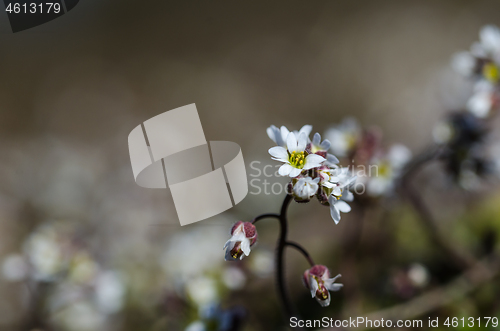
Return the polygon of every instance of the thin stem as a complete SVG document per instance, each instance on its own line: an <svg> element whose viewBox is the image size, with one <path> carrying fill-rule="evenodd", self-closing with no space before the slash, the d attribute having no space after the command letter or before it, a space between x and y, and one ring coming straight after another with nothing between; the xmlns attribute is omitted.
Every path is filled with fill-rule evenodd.
<svg viewBox="0 0 500 331"><path fill-rule="evenodd" d="M292 247L296 249L300 252L301 252L304 257L306 258L312 268L315 264L312 258L306 250L306 249L301 246L300 244L293 242L288 241L284 243L286 244L284 245Z"/></svg>
<svg viewBox="0 0 500 331"><path fill-rule="evenodd" d="M283 202L280 213L279 217L280 225L280 233L277 244L276 253L276 278L278 290L278 294L283 306L284 311L288 318L296 315L296 314L291 304L286 288L286 283L284 275L284 250L286 246L286 240L288 228L287 223L287 209L292 199L292 196L287 194Z"/></svg>
<svg viewBox="0 0 500 331"><path fill-rule="evenodd" d="M263 214L256 217L250 222L253 224L254 224L260 220L267 218L274 218L279 219L280 217L280 215L275 213L265 213L267 214Z"/></svg>

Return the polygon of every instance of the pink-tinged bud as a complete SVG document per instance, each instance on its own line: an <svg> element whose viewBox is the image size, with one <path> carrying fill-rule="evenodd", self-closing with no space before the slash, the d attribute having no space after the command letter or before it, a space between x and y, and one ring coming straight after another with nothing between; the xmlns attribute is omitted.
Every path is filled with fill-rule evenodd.
<svg viewBox="0 0 500 331"><path fill-rule="evenodd" d="M241 260L244 256L248 256L250 252L250 248L256 243L258 235L255 227L251 222L247 222L237 221L231 229L231 233L232 237L225 243L224 249L226 249L225 260Z"/></svg>
<svg viewBox="0 0 500 331"><path fill-rule="evenodd" d="M330 278L330 274L329 269L322 265L316 265L309 269L305 271L303 277L304 284L306 288L310 290L312 297L316 299L321 306L325 307L330 304L330 291L338 291L342 286L342 284L334 284L335 280L341 275L337 275L335 278Z"/></svg>

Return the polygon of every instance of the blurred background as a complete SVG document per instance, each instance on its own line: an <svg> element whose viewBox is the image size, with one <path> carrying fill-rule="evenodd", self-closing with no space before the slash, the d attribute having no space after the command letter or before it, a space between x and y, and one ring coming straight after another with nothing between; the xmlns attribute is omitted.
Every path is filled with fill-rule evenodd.
<svg viewBox="0 0 500 331"><path fill-rule="evenodd" d="M469 48L484 24L500 24L499 1L424 1L206 2L101 1L85 0L64 16L32 29L12 34L5 14L0 14L0 298L0 330L236 330L241 320L242 330L286 330L275 289L273 253L279 227L272 219L258 223L259 245L240 263L224 262L223 246L235 220L249 221L258 214L278 211L285 192L265 194L258 168L275 164L266 151L274 145L265 132L270 124L295 129L309 123L321 134L347 116L355 117L362 126L379 126L386 144L404 143L416 156L433 142L433 126L450 111L463 108L473 88L449 66L452 54ZM292 204L290 211L290 238L303 244L318 262L343 275L344 289L332 295L332 305L323 309L313 300L301 280L308 263L294 251L287 252L287 278L292 300L305 318L370 316L416 299L425 292L450 289L454 296L433 309L411 309L406 318L500 316L499 283L494 272L472 286L449 287L462 274L434 244L410 204L396 194L389 198L371 202L343 216L339 225L334 224L327 209L314 201L308 204ZM128 155L127 136L135 126L159 113L194 102L197 106L207 139L233 141L241 145L249 178L260 178L242 203L219 216L180 228L169 190L144 189L135 184ZM458 246L480 258L494 250L500 226L499 196L494 180L479 192L467 192L446 180L443 169L436 165L421 174L420 187L438 221L437 227ZM286 179L273 176L268 183L286 183Z"/></svg>

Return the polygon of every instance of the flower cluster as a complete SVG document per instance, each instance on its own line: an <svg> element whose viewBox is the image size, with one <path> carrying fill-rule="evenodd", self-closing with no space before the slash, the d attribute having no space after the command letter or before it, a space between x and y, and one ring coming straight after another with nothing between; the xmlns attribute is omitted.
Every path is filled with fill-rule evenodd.
<svg viewBox="0 0 500 331"><path fill-rule="evenodd" d="M468 78L472 78L475 80L474 93L467 103L467 110L479 118L485 118L490 116L494 110L496 110L500 104L500 29L492 25L487 25L481 29L479 34L480 40L472 44L470 51L465 51L455 54L452 60L452 66L458 72Z"/></svg>
<svg viewBox="0 0 500 331"><path fill-rule="evenodd" d="M452 179L465 189L475 189L481 184L480 178L490 174L499 175L498 168L495 161L498 157L498 151L492 150L488 144L491 133L492 117L496 114L500 104L500 29L495 26L489 25L482 28L479 34L480 40L472 45L470 51L461 52L454 55L452 59L452 67L458 72L473 82L474 90L465 107L465 111L452 112L446 119L436 125L433 131L434 141L445 148L444 159L446 168Z"/></svg>
<svg viewBox="0 0 500 331"><path fill-rule="evenodd" d="M353 201L353 195L349 190L356 181L356 177L347 169L341 168L337 165L339 161L336 157L328 152L331 146L330 140L321 140L321 135L317 132L311 141L309 137L313 126L305 125L298 131L290 132L284 125L279 129L275 126L270 126L267 131L268 136L278 145L269 149L269 153L273 159L284 163L279 169L279 175L291 177L291 181L289 185L289 192L297 202L309 202L315 195L322 204L330 206L331 215L336 224L340 221L340 212L346 213L352 210L346 201Z"/></svg>

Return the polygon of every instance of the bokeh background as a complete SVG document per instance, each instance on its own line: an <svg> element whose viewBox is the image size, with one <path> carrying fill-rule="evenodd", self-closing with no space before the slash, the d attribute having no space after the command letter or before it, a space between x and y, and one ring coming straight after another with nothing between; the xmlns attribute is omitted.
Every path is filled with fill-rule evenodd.
<svg viewBox="0 0 500 331"><path fill-rule="evenodd" d="M0 330L202 330L201 322L214 331L229 320L243 318L243 330L285 330L274 286L273 251L279 227L272 220L259 222L259 244L242 264L225 262L222 247L234 222L278 210L284 194L251 194L237 207L208 220L180 228L169 191L144 189L134 183L128 154L127 135L138 124L162 112L191 103L197 105L207 140L231 140L241 145L250 178L258 174L249 163L273 164L266 151L273 146L265 131L270 124L297 129L309 123L320 133L346 116L355 116L362 125L376 125L384 132L384 141L406 144L416 155L432 142L433 125L450 110L462 108L472 88L449 67L451 54L469 47L484 24L500 24L500 1L326 1L236 2L108 1L86 0L66 15L39 27L13 34L5 14L0 14L0 258ZM410 206L399 197L371 206L362 216L354 210L335 226L326 209L315 202L290 208L290 238L305 245L318 262L329 266L334 274L342 272L345 289L333 295L331 307L321 309L302 285L301 277L308 264L294 251L287 252L287 277L292 298L304 317L344 318L369 315L411 301L427 291L443 289L461 274L433 244ZM438 165L422 175L423 189L440 222L437 226L458 245L480 257L493 249L500 226L499 196L493 180L483 192L468 193L444 180L442 170ZM500 316L499 284L494 275L467 291L459 285L450 289L458 294L444 304L411 318ZM283 179L271 177L269 183L286 183ZM360 238L352 245L352 232Z"/></svg>

